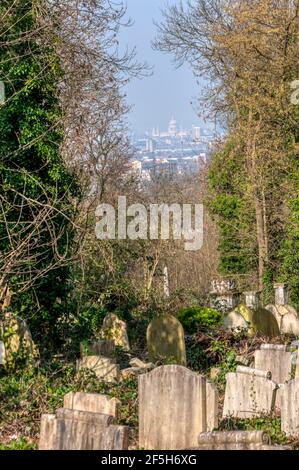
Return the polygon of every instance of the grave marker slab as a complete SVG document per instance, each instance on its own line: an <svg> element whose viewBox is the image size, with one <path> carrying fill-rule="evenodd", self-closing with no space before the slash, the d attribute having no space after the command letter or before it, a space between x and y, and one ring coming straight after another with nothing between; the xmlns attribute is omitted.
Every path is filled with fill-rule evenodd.
<svg viewBox="0 0 299 470"><path fill-rule="evenodd" d="M285 432L287 436L295 437L299 438L299 380L296 379L289 382L283 386L281 393L281 429Z"/></svg>
<svg viewBox="0 0 299 470"><path fill-rule="evenodd" d="M180 365L186 365L186 360L185 337L183 328L180 322L174 317L170 315L163 315L152 320L147 329L147 344L149 357L152 362L155 362L162 359L171 363L176 363Z"/></svg>
<svg viewBox="0 0 299 470"><path fill-rule="evenodd" d="M116 398L112 398L106 395L91 393L74 392L70 392L64 396L64 408L69 409L103 414L112 416L117 418L119 409L120 402Z"/></svg>
<svg viewBox="0 0 299 470"><path fill-rule="evenodd" d="M277 384L271 380L271 372L239 366L236 373L228 373L226 377L226 384L223 417L250 418L261 416L263 414L268 414L273 411L275 403Z"/></svg>
<svg viewBox="0 0 299 470"><path fill-rule="evenodd" d="M104 380L102 381L112 382L118 379L119 375L119 367L113 359L107 358L100 356L85 356L77 361L77 370L88 369L93 371L99 379Z"/></svg>
<svg viewBox="0 0 299 470"><path fill-rule="evenodd" d="M160 366L149 373L139 376L138 381L139 403L139 448L150 450L178 450L196 446L198 434L206 430L207 423L206 418L206 379L181 366L175 365Z"/></svg>
<svg viewBox="0 0 299 470"><path fill-rule="evenodd" d="M283 384L287 381L291 380L292 368L292 353L286 351L286 345L278 345L264 344L266 345L261 345L261 349L256 351L254 355L255 361L255 369L262 369L271 371L272 375L272 380L279 384Z"/></svg>

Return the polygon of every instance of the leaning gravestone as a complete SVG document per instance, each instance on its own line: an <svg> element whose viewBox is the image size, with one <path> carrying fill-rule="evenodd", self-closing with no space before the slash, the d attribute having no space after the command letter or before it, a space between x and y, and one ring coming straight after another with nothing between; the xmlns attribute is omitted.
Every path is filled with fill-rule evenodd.
<svg viewBox="0 0 299 470"><path fill-rule="evenodd" d="M122 347L124 350L129 351L130 347L127 332L127 327L125 322L119 319L117 315L112 313L108 313L104 319L101 333L103 338L101 339L112 340L116 346Z"/></svg>
<svg viewBox="0 0 299 470"><path fill-rule="evenodd" d="M104 414L87 412L62 408L57 410L55 415L42 415L39 450L128 450L129 428L125 426L114 425L113 417Z"/></svg>
<svg viewBox="0 0 299 470"><path fill-rule="evenodd" d="M271 372L239 366L236 373L228 373L226 377L226 386L224 404L223 417L229 417L242 418L246 419L260 416L264 414L270 414L274 409L276 396L277 384L271 380Z"/></svg>
<svg viewBox="0 0 299 470"><path fill-rule="evenodd" d="M120 371L119 370L119 366L117 365L115 360L110 358L106 358L102 356L85 356L77 361L77 371L81 370L86 369L93 371L98 378L104 381L108 382L112 382L118 379Z"/></svg>
<svg viewBox="0 0 299 470"><path fill-rule="evenodd" d="M175 365L160 366L148 374L139 376L138 381L139 409L139 448L149 450L180 450L196 446L199 433L205 431L207 426L206 415L206 379L181 366Z"/></svg>
<svg viewBox="0 0 299 470"><path fill-rule="evenodd" d="M106 395L99 394L93 393L74 392L70 392L64 396L64 408L69 409L88 412L99 413L116 417L118 416L119 407L120 403L116 398L112 398Z"/></svg>
<svg viewBox="0 0 299 470"><path fill-rule="evenodd" d="M147 344L150 361L155 362L161 360L171 363L175 363L181 365L186 365L186 354L184 330L180 322L174 317L170 315L163 315L152 320L147 329Z"/></svg>
<svg viewBox="0 0 299 470"><path fill-rule="evenodd" d="M286 384L282 387L281 396L281 428L284 433L288 436L299 438L299 380L295 379Z"/></svg>
<svg viewBox="0 0 299 470"><path fill-rule="evenodd" d="M271 371L272 375L272 380L279 384L282 384L290 380L291 380L292 368L292 358L293 356L291 352L287 352L287 347L284 345L279 345L266 344L262 345L260 350L256 350L254 355L255 361L255 369L262 369Z"/></svg>

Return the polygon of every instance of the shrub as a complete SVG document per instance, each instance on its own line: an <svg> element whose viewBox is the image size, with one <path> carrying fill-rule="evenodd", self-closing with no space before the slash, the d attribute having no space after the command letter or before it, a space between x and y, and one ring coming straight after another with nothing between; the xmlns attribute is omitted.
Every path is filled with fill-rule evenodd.
<svg viewBox="0 0 299 470"><path fill-rule="evenodd" d="M183 326L185 330L185 332L191 334L196 332L200 328L212 328L220 325L223 319L223 317L221 313L211 308L203 307L191 307L180 310L177 317Z"/></svg>

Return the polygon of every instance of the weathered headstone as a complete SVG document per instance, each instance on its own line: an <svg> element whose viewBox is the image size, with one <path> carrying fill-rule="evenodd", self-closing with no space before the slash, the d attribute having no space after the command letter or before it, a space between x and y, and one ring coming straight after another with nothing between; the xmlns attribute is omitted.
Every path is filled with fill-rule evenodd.
<svg viewBox="0 0 299 470"><path fill-rule="evenodd" d="M239 331L246 330L246 332L249 328L249 325L243 317L238 311L234 310L224 316L224 325L226 329L234 331Z"/></svg>
<svg viewBox="0 0 299 470"><path fill-rule="evenodd" d="M263 414L268 414L272 412L275 405L276 391L278 387L276 383L271 380L271 372L239 366L236 373L228 373L226 377L226 384L223 417L248 418L258 417Z"/></svg>
<svg viewBox="0 0 299 470"><path fill-rule="evenodd" d="M28 361L37 359L39 355L38 349L34 343L29 329L27 323L21 318L10 312L4 312L3 318L0 322L0 339L3 341L5 350L5 367L13 367L16 359L21 358Z"/></svg>
<svg viewBox="0 0 299 470"><path fill-rule="evenodd" d="M288 304L288 288L287 284L274 284L275 294L275 304L267 305L266 308L276 318L281 334L292 334L298 336L299 334L299 315L295 308Z"/></svg>
<svg viewBox="0 0 299 470"><path fill-rule="evenodd" d="M256 350L254 355L255 361L255 369L262 369L271 371L272 375L272 380L279 384L282 384L291 379L292 369L292 353L286 351L286 345L277 345L266 344L262 345L260 350Z"/></svg>
<svg viewBox="0 0 299 470"><path fill-rule="evenodd" d="M287 434L285 435L299 438L299 380L295 379L285 384L284 385L281 392L281 430Z"/></svg>
<svg viewBox="0 0 299 470"><path fill-rule="evenodd" d="M128 450L129 428L125 426L113 425L113 417L108 415L97 413L93 413L67 409L62 408L57 410L56 415L46 415L42 416L39 449L42 450Z"/></svg>
<svg viewBox="0 0 299 470"><path fill-rule="evenodd" d="M240 304L230 315L241 315L246 323L248 329L248 333L250 336L261 335L269 337L274 337L279 336L280 332L277 322L274 316L268 311L262 307L258 307L254 309L242 304Z"/></svg>
<svg viewBox="0 0 299 470"><path fill-rule="evenodd" d="M102 339L112 340L116 346L122 347L124 350L129 351L130 347L127 332L127 327L125 322L119 319L117 315L112 313L108 313L104 319L102 329Z"/></svg>
<svg viewBox="0 0 299 470"><path fill-rule="evenodd" d="M54 450L56 445L57 425L57 420L55 415L49 414L43 414L41 418L40 432L39 445L39 450Z"/></svg>
<svg viewBox="0 0 299 470"><path fill-rule="evenodd" d="M120 402L116 398L112 398L106 395L99 394L93 393L74 392L70 392L64 396L64 408L69 409L88 412L99 413L112 416L117 418L119 409Z"/></svg>
<svg viewBox="0 0 299 470"><path fill-rule="evenodd" d="M98 378L104 381L112 382L118 379L119 375L119 367L113 359L100 356L85 356L77 361L77 370L88 369L93 371Z"/></svg>
<svg viewBox="0 0 299 470"><path fill-rule="evenodd" d="M219 395L218 390L216 385L208 381L206 383L206 399L207 421L207 431L213 431L218 428L219 424Z"/></svg>
<svg viewBox="0 0 299 470"><path fill-rule="evenodd" d="M161 360L171 363L176 363L182 365L186 365L186 358L185 337L183 328L180 322L174 317L170 315L163 315L152 320L147 329L147 344L150 361L154 362Z"/></svg>
<svg viewBox="0 0 299 470"><path fill-rule="evenodd" d="M206 417L206 379L181 366L175 365L169 365L156 368L150 373L139 376L138 381L139 407L139 448L150 450L178 450L196 446L199 432L206 431L207 424Z"/></svg>

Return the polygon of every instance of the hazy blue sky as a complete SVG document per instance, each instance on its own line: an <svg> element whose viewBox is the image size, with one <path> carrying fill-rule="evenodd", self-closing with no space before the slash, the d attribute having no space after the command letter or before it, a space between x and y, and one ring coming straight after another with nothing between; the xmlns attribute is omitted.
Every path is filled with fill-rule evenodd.
<svg viewBox="0 0 299 470"><path fill-rule="evenodd" d="M155 36L156 29L153 23L154 18L157 22L161 17L161 9L165 4L167 0L126 0L128 8L128 15L135 21L131 28L123 28L120 39L122 48L127 45L131 48L136 46L138 58L141 62L145 61L154 66L153 76L142 80L134 79L127 87L128 102L135 106L129 117L129 121L133 129L139 132L150 130L157 125L163 130L167 128L169 120L173 116L177 119L178 123L184 127L189 127L193 124L199 124L199 120L191 106L190 102L199 92L198 86L187 65L177 70L171 61L171 56L152 50L151 43ZM176 0L168 0L168 3L175 3Z"/></svg>

